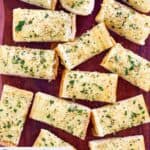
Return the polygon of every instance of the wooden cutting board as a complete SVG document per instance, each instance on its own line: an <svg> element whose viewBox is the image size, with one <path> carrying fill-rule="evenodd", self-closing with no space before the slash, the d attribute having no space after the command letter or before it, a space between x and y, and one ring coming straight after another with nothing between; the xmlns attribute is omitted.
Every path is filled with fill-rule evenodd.
<svg viewBox="0 0 150 150"><path fill-rule="evenodd" d="M0 0L0 44L14 45L19 46L25 46L33 48L50 48L51 44L49 43L15 43L12 38L12 10L19 7L24 8L31 8L40 9L31 5L26 4L17 0ZM19 146L31 146L39 133L40 129L43 128L47 129L54 133L66 141L73 145L79 150L88 150L88 141L95 139L101 139L93 136L91 130L93 124L90 124L88 129L87 136L85 142L64 132L60 130L39 122L32 120L28 118L25 125L20 142ZM0 92L2 89L2 85L7 84L12 85L17 87L33 91L34 92L40 91L54 95L58 96L59 85L60 85L61 74L64 67L60 65L58 76L56 80L49 83L43 80L30 79L8 76L0 76ZM139 94L143 94L150 113L150 93L147 93L132 85L126 81L120 78L119 81L117 96L117 100L119 101L123 99L138 95ZM125 130L112 135L107 136L105 137L110 137L127 136L134 135L143 134L145 138L146 150L150 150L150 124L144 125ZM101 2L102 4L102 0L96 0L95 8L93 14L89 16L85 17L77 16L77 36L81 35L84 32L92 27L95 23L95 17L100 7ZM150 60L150 37L146 42L146 46L139 46L130 42L111 32L112 36L114 37L116 41L122 43L125 47L130 49L139 55L149 60ZM107 52L105 52L97 56L96 56L78 67L76 69L88 71L92 71L107 72L105 69L100 66L100 62ZM98 102L90 102L77 100L78 103L83 104L92 108L99 107L107 104ZM59 3L56 9L62 9Z"/></svg>

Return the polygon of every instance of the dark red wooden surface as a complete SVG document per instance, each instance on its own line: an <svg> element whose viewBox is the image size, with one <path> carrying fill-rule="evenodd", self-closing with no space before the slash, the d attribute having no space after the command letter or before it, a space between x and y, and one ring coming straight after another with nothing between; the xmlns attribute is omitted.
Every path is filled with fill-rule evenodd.
<svg viewBox="0 0 150 150"><path fill-rule="evenodd" d="M49 48L51 43L17 43L13 42L12 37L12 10L19 7L24 8L33 8L37 9L39 8L24 3L17 0L0 0L0 44L14 45L21 46L25 46L33 48ZM92 126L91 122L88 129L87 136L85 142L64 132L60 130L39 122L32 120L28 118L25 125L24 130L22 134L19 146L32 146L33 143L39 132L42 127L49 130L65 140L66 141L73 145L79 150L88 150L88 141L95 139L101 139L93 136L91 130ZM34 92L39 91L45 92L54 95L58 95L59 86L61 77L61 73L64 68L60 65L58 76L56 80L49 83L43 80L29 79L22 78L9 76L0 76L0 92L2 89L2 85L7 84L12 85L17 87L30 90ZM150 112L150 94L143 91L138 88L133 86L124 80L119 78L119 82L117 96L117 101L134 96L138 94L143 94L147 105ZM119 132L114 135L110 135L105 137L129 136L132 135L143 134L145 138L146 150L150 150L150 124L146 124ZM77 19L77 36L81 35L84 32L92 27L95 23L95 17L100 7L102 0L96 0L95 9L92 15L86 17L82 17L78 16ZM150 37L146 42L146 46L139 46L128 41L120 37L113 33L111 33L116 40L118 42L122 43L125 47L133 50L134 52L147 59L150 60ZM76 69L92 71L107 72L107 71L98 65L106 53L105 52L93 58L76 68ZM93 103L85 101L85 102L79 100L76 102L83 104L92 108L99 107L105 105L104 103L96 102ZM57 9L61 9L60 3L58 4Z"/></svg>

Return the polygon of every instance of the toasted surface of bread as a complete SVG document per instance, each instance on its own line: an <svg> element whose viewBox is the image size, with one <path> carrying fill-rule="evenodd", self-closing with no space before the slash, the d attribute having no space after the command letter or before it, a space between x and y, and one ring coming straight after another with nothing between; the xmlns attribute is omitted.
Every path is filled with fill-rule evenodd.
<svg viewBox="0 0 150 150"><path fill-rule="evenodd" d="M114 45L114 41L107 30L104 24L102 23L100 24L95 26L90 30L85 33L80 37L73 42L65 43L63 44L59 44L56 49L57 52L61 59L62 63L66 68L70 70L74 68L80 64L91 58L96 55L110 48Z"/></svg>
<svg viewBox="0 0 150 150"><path fill-rule="evenodd" d="M103 60L101 64L102 66L112 72L116 73L124 79L131 83L132 84L148 92L150 91L150 62L147 60L141 57L129 50L124 48L122 45L118 44L116 44L110 51Z"/></svg>
<svg viewBox="0 0 150 150"><path fill-rule="evenodd" d="M94 8L95 0L60 0L62 6L67 10L78 15L84 15L82 16L90 15L92 12Z"/></svg>
<svg viewBox="0 0 150 150"><path fill-rule="evenodd" d="M71 41L74 39L76 31L76 19L75 15L67 13L63 11L40 10L30 9L24 9L18 8L13 10L13 40L17 42L62 42Z"/></svg>
<svg viewBox="0 0 150 150"><path fill-rule="evenodd" d="M96 101L102 101L110 103L114 103L116 100L117 87L118 79L118 75L116 74L102 73L96 72L78 71L69 71L65 70L63 74L61 83L59 95L60 97L69 98L73 98L85 100Z"/></svg>
<svg viewBox="0 0 150 150"><path fill-rule="evenodd" d="M19 76L24 77L35 78L42 79L46 79L50 81L56 78L57 74L58 62L59 64L58 59L55 51L51 50L38 49L34 49L22 47L8 46L0 46L0 74L11 75Z"/></svg>
<svg viewBox="0 0 150 150"><path fill-rule="evenodd" d="M35 95L34 103L29 117L35 120L40 121L61 129L69 133L82 139L84 139L86 135L87 129L89 123L90 115L91 112L89 108L82 105L64 100L56 97L39 92Z"/></svg>
<svg viewBox="0 0 150 150"><path fill-rule="evenodd" d="M0 145L5 146L17 146L19 142L23 128L30 105L32 100L33 94L33 93L28 91L16 88L11 86L5 85L4 85L0 103Z"/></svg>
<svg viewBox="0 0 150 150"><path fill-rule="evenodd" d="M90 150L122 150L120 149L129 150L133 149L136 150L145 150L144 138L143 135L134 135L136 136L121 137L111 138L99 140L94 140L89 142L89 144Z"/></svg>
<svg viewBox="0 0 150 150"><path fill-rule="evenodd" d="M142 95L138 95L138 96L133 97L120 102L116 103L112 105L108 105L100 108L94 109L92 111L92 119L94 126L94 131L96 136L98 136L102 137L108 134L114 133L119 131L146 123L149 123L150 121L150 117L145 103L144 98Z"/></svg>
<svg viewBox="0 0 150 150"><path fill-rule="evenodd" d="M119 35L124 37L129 40L135 43L140 45L144 45L145 44L145 40L147 39L150 33L150 16L148 16L141 14L130 8L114 0L103 0L102 6L96 18L97 23L98 22L102 22L104 21L106 25L109 29L113 31Z"/></svg>
<svg viewBox="0 0 150 150"><path fill-rule="evenodd" d="M41 130L38 137L37 137L36 141L35 141L33 146L36 147L47 147L56 148L54 147L58 148L61 147L59 148L64 147L69 147L70 149L71 150L75 150L75 148L68 143L63 140L55 135L49 131L44 129L41 129Z"/></svg>

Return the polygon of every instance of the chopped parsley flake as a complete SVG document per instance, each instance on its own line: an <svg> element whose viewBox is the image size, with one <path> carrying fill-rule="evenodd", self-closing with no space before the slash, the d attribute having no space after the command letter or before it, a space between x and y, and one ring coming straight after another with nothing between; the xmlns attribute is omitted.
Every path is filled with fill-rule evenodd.
<svg viewBox="0 0 150 150"><path fill-rule="evenodd" d="M21 31L25 23L24 19L23 21L19 21L17 26L15 28L16 31Z"/></svg>

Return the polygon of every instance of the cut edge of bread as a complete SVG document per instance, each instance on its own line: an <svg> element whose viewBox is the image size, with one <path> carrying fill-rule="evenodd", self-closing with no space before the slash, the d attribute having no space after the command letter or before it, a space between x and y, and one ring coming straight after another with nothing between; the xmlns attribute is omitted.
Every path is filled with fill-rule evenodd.
<svg viewBox="0 0 150 150"><path fill-rule="evenodd" d="M57 55L56 51L53 52L55 52L54 57L55 62L53 66L53 72L54 72L52 77L48 80L49 82L56 79L56 78L58 74L59 63L59 59Z"/></svg>
<svg viewBox="0 0 150 150"><path fill-rule="evenodd" d="M16 147L17 145L11 142L5 141L1 141L0 139L0 145L6 147Z"/></svg>
<svg viewBox="0 0 150 150"><path fill-rule="evenodd" d="M66 74L69 72L69 71L65 69L64 71L63 69L63 71L60 84L59 91L59 97L63 97L63 92L64 88L63 90L65 79Z"/></svg>
<svg viewBox="0 0 150 150"><path fill-rule="evenodd" d="M70 41L72 41L76 38L75 37L77 31L76 26L76 15L74 14L70 14L71 16L72 23L71 30L72 28L72 33L70 39Z"/></svg>
<svg viewBox="0 0 150 150"><path fill-rule="evenodd" d="M52 0L51 9L54 10L55 10L57 3L58 0Z"/></svg>
<svg viewBox="0 0 150 150"><path fill-rule="evenodd" d="M91 121L93 125L92 131L93 135L97 137L97 136L102 137L104 137L104 135L100 133L99 129L96 124L98 123L96 123L98 119L97 116L98 115L95 115L96 112L94 108L91 112Z"/></svg>
<svg viewBox="0 0 150 150"><path fill-rule="evenodd" d="M95 21L98 22L104 22L104 18L106 9L105 10L105 5L108 5L110 2L110 0L103 0L101 6L101 7L99 11L96 16Z"/></svg>

